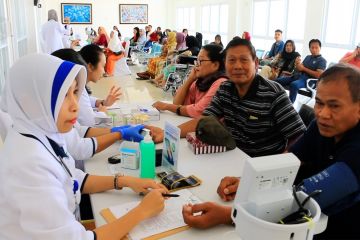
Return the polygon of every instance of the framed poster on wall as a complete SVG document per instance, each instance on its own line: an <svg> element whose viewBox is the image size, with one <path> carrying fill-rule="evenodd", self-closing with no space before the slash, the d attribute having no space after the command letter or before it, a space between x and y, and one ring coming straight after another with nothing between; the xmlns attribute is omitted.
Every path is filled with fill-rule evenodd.
<svg viewBox="0 0 360 240"><path fill-rule="evenodd" d="M92 4L75 3L61 3L61 13L62 23L65 24L70 22L72 24L92 24Z"/></svg>
<svg viewBox="0 0 360 240"><path fill-rule="evenodd" d="M147 24L148 22L148 5L146 4L120 4L119 7L119 12L120 24Z"/></svg>

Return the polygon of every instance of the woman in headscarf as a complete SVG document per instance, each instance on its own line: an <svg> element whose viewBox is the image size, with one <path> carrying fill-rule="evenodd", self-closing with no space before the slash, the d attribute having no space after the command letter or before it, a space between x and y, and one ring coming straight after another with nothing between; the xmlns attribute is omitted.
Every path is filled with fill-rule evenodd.
<svg viewBox="0 0 360 240"><path fill-rule="evenodd" d="M124 57L124 50L118 36L115 35L114 31L111 31L110 36L110 40L108 46L106 50L106 59L105 72L104 76L107 77L113 76L116 62L117 61Z"/></svg>
<svg viewBox="0 0 360 240"><path fill-rule="evenodd" d="M295 62L298 57L300 57L299 53L294 50L296 50L294 41L292 40L287 40L285 44L285 46L282 52L277 55L271 63L270 66L263 66L260 73L259 74L265 78L272 80L274 80L282 76L291 76L291 75L295 69Z"/></svg>
<svg viewBox="0 0 360 240"><path fill-rule="evenodd" d="M104 27L100 26L98 29L98 35L94 38L93 43L99 46L107 47L108 45L108 43L110 39Z"/></svg>
<svg viewBox="0 0 360 240"><path fill-rule="evenodd" d="M214 44L204 45L200 51L198 59L195 63L195 68L193 68L188 78L178 90L173 100L173 104L162 102L156 102L152 105L159 110L163 111L167 110L179 114L177 115L187 116L195 118L201 116L203 111L210 103L212 99L222 82L226 81L225 70L222 53L222 47Z"/></svg>
<svg viewBox="0 0 360 240"><path fill-rule="evenodd" d="M62 134L71 130L76 120L78 112L78 101L86 81L86 71L84 67L70 63L48 55L35 54L26 56L15 63L9 71L9 77L5 86L4 100L9 113L14 122L13 126L9 131L2 148L0 155L0 222L0 239L14 240L21 239L62 239L73 240L84 239L113 240L122 238L141 221L157 214L164 208L164 198L161 194L167 192L153 180L136 178L127 176L101 176L89 175L74 167L74 160L67 152L67 147ZM92 231L87 231L79 221L79 205L81 198L81 194L101 192L114 189L119 190L124 187L129 187L136 192L147 192L152 189L143 199L141 203L123 217Z"/></svg>
<svg viewBox="0 0 360 240"><path fill-rule="evenodd" d="M42 27L41 33L42 39L42 48L44 52L50 54L56 50L64 48L63 39L64 35L70 35L70 29L67 24L65 27L58 22L58 18L57 13L54 9L52 9L48 11L48 22L45 23Z"/></svg>
<svg viewBox="0 0 360 240"><path fill-rule="evenodd" d="M174 53L176 46L176 36L175 32L170 32L168 36L167 42L163 47L161 55L157 57L149 59L147 71L136 74L142 79L147 79L154 78L156 73L160 71L156 68L162 69L161 63L159 67L158 63L166 61L167 57L172 54Z"/></svg>
<svg viewBox="0 0 360 240"><path fill-rule="evenodd" d="M117 34L117 36L121 42L121 40L122 36L117 26L113 26L113 32L114 30Z"/></svg>
<svg viewBox="0 0 360 240"><path fill-rule="evenodd" d="M188 56L197 56L200 50L198 41L197 40L194 36L190 36L190 35L186 37L186 44L187 48L180 51L178 52L181 54Z"/></svg>
<svg viewBox="0 0 360 240"><path fill-rule="evenodd" d="M176 32L176 41L177 45L176 46L176 50L180 51L181 50L185 49L186 47L186 38L185 34L180 32Z"/></svg>

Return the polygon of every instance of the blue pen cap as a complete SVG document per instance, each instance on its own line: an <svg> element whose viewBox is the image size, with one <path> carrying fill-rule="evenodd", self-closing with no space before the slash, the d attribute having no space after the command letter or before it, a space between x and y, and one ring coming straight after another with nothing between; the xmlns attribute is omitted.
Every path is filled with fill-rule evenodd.
<svg viewBox="0 0 360 240"><path fill-rule="evenodd" d="M75 194L79 189L79 185L78 181L74 179L73 182L73 193Z"/></svg>

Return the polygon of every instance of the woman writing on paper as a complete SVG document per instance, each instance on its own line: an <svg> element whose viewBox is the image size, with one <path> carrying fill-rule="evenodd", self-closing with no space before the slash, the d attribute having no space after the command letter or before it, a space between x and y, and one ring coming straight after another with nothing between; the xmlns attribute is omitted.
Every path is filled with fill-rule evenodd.
<svg viewBox="0 0 360 240"><path fill-rule="evenodd" d="M120 239L124 236L137 224L141 221L159 213L164 208L164 199L161 195L167 191L150 179L141 179L125 176L97 176L86 174L74 167L74 161L67 151L67 147L61 134L70 131L76 121L78 110L78 101L86 81L86 71L84 67L47 55L34 54L26 56L14 64L10 70L1 104L6 104L14 123L7 136L0 154L0 239L16 240L21 239L50 239L55 240L102 239L111 240ZM127 214L111 223L102 226L92 231L88 231L79 223L78 206L82 193L93 193L122 188L129 187L136 192L145 192L152 189L144 198L141 203ZM23 151L18 151L15 146Z"/></svg>

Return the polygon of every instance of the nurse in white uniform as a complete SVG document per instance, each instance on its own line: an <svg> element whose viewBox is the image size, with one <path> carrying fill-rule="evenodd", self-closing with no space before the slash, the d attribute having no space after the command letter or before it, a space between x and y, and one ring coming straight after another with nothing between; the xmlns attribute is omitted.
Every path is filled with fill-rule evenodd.
<svg viewBox="0 0 360 240"><path fill-rule="evenodd" d="M158 214L164 207L164 199L161 194L167 192L160 185L149 179L145 180L127 176L100 176L88 175L74 167L74 161L68 153L62 134L71 130L77 118L78 110L78 100L86 80L86 72L84 67L47 55L35 54L26 56L15 63L9 72L9 77L5 83L4 102L7 106L7 110L14 122L8 133L0 153L0 239L8 240L29 239L48 240L109 239L120 239L128 233L140 221ZM91 231L87 231L78 221L78 205L80 201L80 193L93 193L120 188L129 187L136 192L145 192L149 189L154 189L145 196L140 204L123 217L111 223Z"/></svg>
<svg viewBox="0 0 360 240"><path fill-rule="evenodd" d="M66 26L67 28L58 22L58 18L57 13L54 9L52 9L48 11L48 21L44 24L43 24L41 32L42 42L42 48L44 52L50 54L55 51L59 49L61 49L65 47L63 43L64 34L65 35L70 35L70 31L68 26Z"/></svg>
<svg viewBox="0 0 360 240"><path fill-rule="evenodd" d="M99 119L107 117L106 113L107 109L106 107L113 105L120 97L121 95L120 87L113 86L105 100L101 100L89 95L86 91L83 91L82 95L79 102L80 106L78 122L82 125L87 126L93 126L99 123ZM92 82L96 83L103 75L105 73L104 68L106 63L106 59L105 55L100 47L94 44L90 44L83 47L79 52L82 57L85 61L87 65L87 69L88 73L87 82ZM97 111L94 111L93 108L97 108Z"/></svg>

